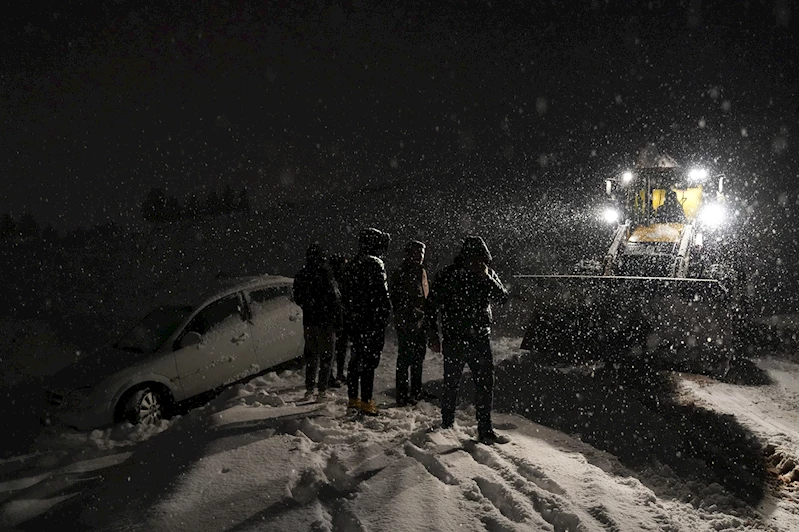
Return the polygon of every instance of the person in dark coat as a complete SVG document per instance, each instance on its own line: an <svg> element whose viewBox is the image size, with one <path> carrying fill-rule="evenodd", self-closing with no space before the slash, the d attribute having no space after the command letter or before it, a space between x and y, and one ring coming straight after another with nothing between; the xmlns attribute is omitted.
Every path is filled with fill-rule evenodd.
<svg viewBox="0 0 799 532"><path fill-rule="evenodd" d="M388 288L386 271L381 257L387 249L391 236L375 228L366 228L359 233L359 253L348 266L344 289L345 299L346 321L351 343L350 361L348 367L347 380L349 401L347 409L357 409L368 415L377 415L377 408L373 397L374 373L379 364L385 340L385 330L391 318L391 304Z"/></svg>
<svg viewBox="0 0 799 532"><path fill-rule="evenodd" d="M423 364L427 347L427 338L424 325L424 309L429 290L426 270L423 265L425 253L425 244L419 241L411 241L406 245L404 262L392 274L389 284L398 343L398 354L396 368L396 399L399 406L418 402L422 397L422 382ZM409 387L409 371L410 373L410 390Z"/></svg>
<svg viewBox="0 0 799 532"><path fill-rule="evenodd" d="M656 218L658 222L665 223L685 223L687 221L684 210L674 190L668 189L666 193L663 204L656 210Z"/></svg>
<svg viewBox="0 0 799 532"><path fill-rule="evenodd" d="M492 323L492 303L504 303L508 297L508 293L498 276L490 267L492 257L483 239L478 236L470 236L465 239L460 253L452 264L443 269L436 277L431 287L425 314L431 350L437 351L442 347L438 340L443 336L444 378L444 393L441 404L442 418L442 428L451 428L454 424L458 390L464 366L468 364L475 382L476 394L476 412L479 440L485 443L507 443L507 437L496 433L493 428L491 414L493 400L494 366L490 343L490 330ZM438 323L440 317L440 332Z"/></svg>
<svg viewBox="0 0 799 532"><path fill-rule="evenodd" d="M312 398L315 388L319 390L318 399L325 399L328 386L336 333L342 326L343 309L339 287L327 262L327 255L318 243L312 243L306 253L306 265L296 274L293 285L294 300L302 309L305 344L304 353L306 368L306 399Z"/></svg>
<svg viewBox="0 0 799 532"><path fill-rule="evenodd" d="M338 388L346 381L345 368L346 359L349 342L349 336L344 322L342 328L336 336L335 351L335 375L331 372L330 387ZM347 267L349 260L345 254L337 253L331 256L329 261L334 276L340 287L343 287Z"/></svg>

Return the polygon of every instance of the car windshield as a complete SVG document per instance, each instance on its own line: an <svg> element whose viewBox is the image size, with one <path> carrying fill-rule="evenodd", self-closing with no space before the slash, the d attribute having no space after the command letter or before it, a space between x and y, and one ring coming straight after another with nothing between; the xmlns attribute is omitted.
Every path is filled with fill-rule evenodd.
<svg viewBox="0 0 799 532"><path fill-rule="evenodd" d="M115 347L123 350L135 352L153 352L159 348L182 322L189 316L193 309L188 306L159 306L139 322L116 343Z"/></svg>

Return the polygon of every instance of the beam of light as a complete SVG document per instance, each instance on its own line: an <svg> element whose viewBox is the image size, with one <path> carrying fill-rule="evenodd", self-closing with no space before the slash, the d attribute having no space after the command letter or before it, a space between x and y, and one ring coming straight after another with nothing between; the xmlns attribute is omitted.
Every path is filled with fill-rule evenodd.
<svg viewBox="0 0 799 532"><path fill-rule="evenodd" d="M723 224L726 219L726 211L722 205L717 203L713 203L706 206L700 213L700 221L705 225L709 227L717 227Z"/></svg>
<svg viewBox="0 0 799 532"><path fill-rule="evenodd" d="M609 224L613 224L618 222L620 217L619 211L613 208L605 208L602 214L603 219Z"/></svg>

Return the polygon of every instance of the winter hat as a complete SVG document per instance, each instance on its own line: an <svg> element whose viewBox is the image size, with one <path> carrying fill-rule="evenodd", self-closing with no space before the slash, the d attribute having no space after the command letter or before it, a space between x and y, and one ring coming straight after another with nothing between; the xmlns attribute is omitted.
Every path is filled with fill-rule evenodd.
<svg viewBox="0 0 799 532"><path fill-rule="evenodd" d="M390 234L384 232L372 227L361 229L359 236L359 248L362 253L378 256L382 255L387 249L391 239Z"/></svg>
<svg viewBox="0 0 799 532"><path fill-rule="evenodd" d="M423 242L416 240L410 240L406 245L404 250L406 253L410 253L416 250L420 250L425 251L426 246Z"/></svg>
<svg viewBox="0 0 799 532"><path fill-rule="evenodd" d="M489 264L492 260L491 254L483 238L479 236L469 236L464 239L460 255L463 259L471 257L479 258L483 262Z"/></svg>
<svg viewBox="0 0 799 532"><path fill-rule="evenodd" d="M318 242L314 242L306 249L306 262L310 264L315 263L323 263L326 259L326 252Z"/></svg>

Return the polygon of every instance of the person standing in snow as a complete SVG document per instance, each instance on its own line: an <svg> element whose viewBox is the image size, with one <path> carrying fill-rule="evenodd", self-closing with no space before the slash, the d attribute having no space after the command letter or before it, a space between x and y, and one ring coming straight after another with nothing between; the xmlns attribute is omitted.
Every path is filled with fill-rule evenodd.
<svg viewBox="0 0 799 532"><path fill-rule="evenodd" d="M400 267L393 272L389 284L398 343L398 355L396 365L396 399L399 406L414 404L422 399L422 382L423 364L427 347L427 339L424 327L424 307L429 292L427 274L423 264L425 253L425 244L415 240L408 243L405 248L405 257ZM409 388L409 370L410 372L410 391Z"/></svg>
<svg viewBox="0 0 799 532"><path fill-rule="evenodd" d="M350 359L347 376L348 394L348 410L356 409L368 415L377 415L378 411L373 397L374 373L379 364L385 340L385 330L391 317L391 304L388 288L386 271L381 257L386 252L390 239L390 235L374 228L362 229L359 235L359 253L348 266L344 286L346 321L351 343Z"/></svg>
<svg viewBox="0 0 799 532"><path fill-rule="evenodd" d="M336 336L335 349L335 366L336 372L334 376L331 369L330 387L334 388L338 388L346 381L345 370L346 356L349 343L349 336L344 322L342 328ZM349 261L346 255L339 253L331 255L329 262L333 272L334 277L340 287L343 287L346 270Z"/></svg>
<svg viewBox="0 0 799 532"><path fill-rule="evenodd" d="M442 428L451 428L454 424L458 390L464 366L469 365L476 386L476 412L479 440L484 443L506 443L508 438L495 432L492 425L491 414L493 400L494 366L490 343L490 330L492 323L492 303L504 303L508 297L508 293L496 273L489 267L492 257L483 239L478 236L469 236L464 240L461 251L454 261L437 275L430 290L425 315L431 349L437 352L441 349L440 339L443 335L444 379L445 389L441 404Z"/></svg>
<svg viewBox="0 0 799 532"><path fill-rule="evenodd" d="M306 265L296 274L293 285L294 301L302 308L305 345L304 354L306 369L306 388L305 399L310 400L318 387L318 400L325 399L330 377L330 373L336 334L342 327L343 310L340 291L327 261L326 253L318 243L313 243L306 251Z"/></svg>

